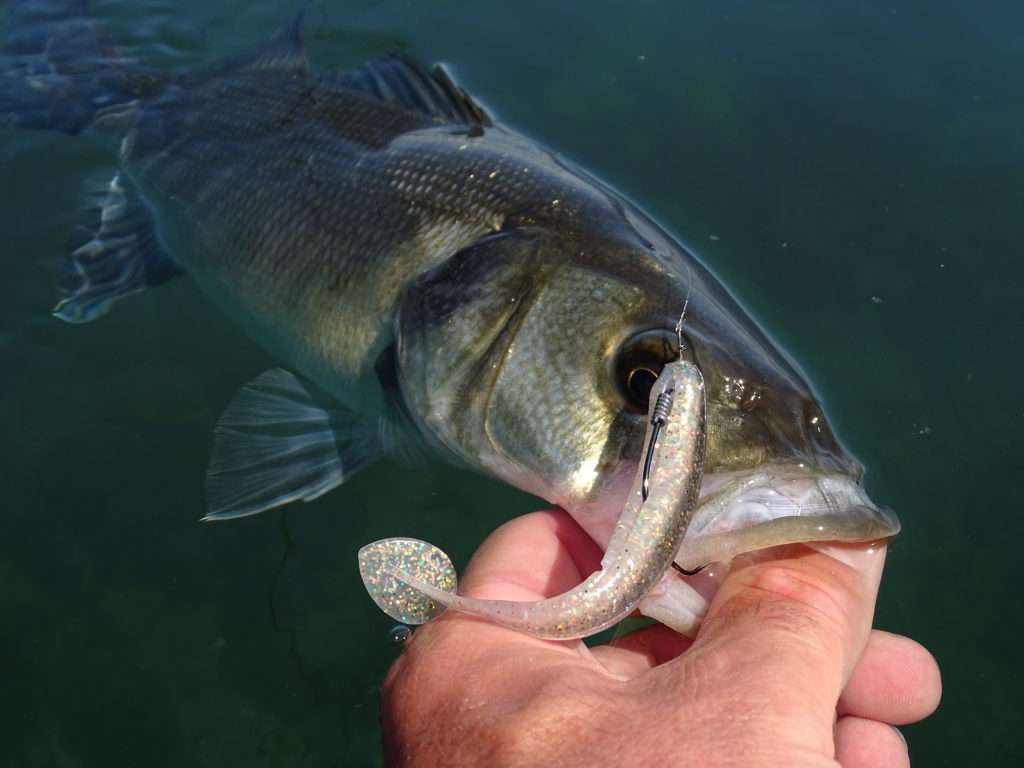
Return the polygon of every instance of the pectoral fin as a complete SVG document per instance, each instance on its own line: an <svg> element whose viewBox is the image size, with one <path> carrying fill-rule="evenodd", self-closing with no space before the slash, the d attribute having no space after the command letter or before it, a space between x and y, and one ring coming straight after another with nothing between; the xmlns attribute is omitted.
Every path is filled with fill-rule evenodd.
<svg viewBox="0 0 1024 768"><path fill-rule="evenodd" d="M379 451L374 435L349 413L320 405L305 385L294 375L282 369L271 369L259 375L236 395L217 424L207 478L208 521L246 516L297 500L310 501L339 485L375 458Z"/></svg>

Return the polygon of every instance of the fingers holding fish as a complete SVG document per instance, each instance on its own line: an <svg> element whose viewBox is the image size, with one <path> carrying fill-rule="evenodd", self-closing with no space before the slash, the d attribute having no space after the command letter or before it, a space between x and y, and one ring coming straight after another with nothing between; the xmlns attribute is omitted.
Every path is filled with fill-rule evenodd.
<svg viewBox="0 0 1024 768"><path fill-rule="evenodd" d="M525 515L506 523L491 534L474 554L461 579L460 590L466 596L484 599L532 601L566 592L599 569L603 552L564 510L555 508ZM641 629L590 650L594 659L610 674L619 677L632 677L679 656L693 641L666 626L653 626ZM475 640L465 635L480 633L490 642L534 643L532 638L473 618L457 611L446 613L428 632L435 639L457 634L461 637L460 643L475 644ZM679 579L671 572L666 578Z"/></svg>
<svg viewBox="0 0 1024 768"><path fill-rule="evenodd" d="M803 546L792 546L738 558L713 601L693 647L686 657L690 668L703 655L725 653L735 674L729 677L745 685L762 683L768 691L782 684L795 707L803 703L802 712L832 712L868 641L884 559L885 547L862 547L855 567ZM669 675L686 673L675 662L664 667ZM821 728L822 722L807 723L808 727Z"/></svg>
<svg viewBox="0 0 1024 768"><path fill-rule="evenodd" d="M553 508L519 517L503 525L488 537L474 554L461 580L463 594L490 599L536 600L566 592L599 568L603 552L564 510Z"/></svg>
<svg viewBox="0 0 1024 768"><path fill-rule="evenodd" d="M892 701L927 678L927 656L907 640L883 633L872 634L840 700L847 659L859 652L871 614L883 557L845 549L838 558L800 546L739 559L712 605L710 617L696 644L662 626L648 627L594 649L578 641L550 642L452 611L418 631L390 673L384 687L382 712L389 749L420 755L448 753L452 744L441 739L442 748L421 741L428 729L408 725L422 722L453 724L459 749L485 743L488 749L510 750L508 763L527 762L526 755L579 757L607 754L620 737L623 720L666 735L646 741L644 765L672 760L670 751L686 747L688 735L706 734L706 723L715 722L726 752L706 755L702 764L715 765L740 742L776 749L783 744L801 754L835 755L844 768L906 765L906 751L888 719L900 722L922 704L894 709ZM530 600L563 591L597 567L598 549L564 512L549 510L511 521L490 537L465 571L464 590L477 598ZM574 739L584 721L593 739ZM763 764L798 764L791 760ZM694 742L708 748L703 736ZM613 743L599 741L607 733Z"/></svg>
<svg viewBox="0 0 1024 768"><path fill-rule="evenodd" d="M550 643L455 610L449 612L417 629L386 676L382 689L382 715L385 733L401 732L403 723L446 721L439 713L451 709L450 719L466 729L473 717L474 701L486 713L489 699L498 691L504 701L532 701L535 697L534 668L557 668L565 675L579 668L604 676L604 668L589 656L582 642ZM533 601L566 591L599 566L601 551L563 510L551 509L518 517L495 530L479 548L462 575L460 590L467 596L483 599Z"/></svg>
<svg viewBox="0 0 1024 768"><path fill-rule="evenodd" d="M589 575L599 569L602 551L563 509L549 509L518 517L498 528L480 546L463 573L459 586L460 595L474 600L532 602L561 594L575 587ZM492 642L520 643L524 641L538 642L528 635L508 630L459 611L448 611L439 620L430 622L432 632L451 633L468 634L483 633ZM417 630L417 636L428 629Z"/></svg>
<svg viewBox="0 0 1024 768"><path fill-rule="evenodd" d="M528 514L506 523L489 536L473 556L461 581L461 590L468 596L488 599L535 600L566 592L599 568L603 552L565 511L557 508ZM638 630L604 645L591 648L592 657L612 676L630 678L676 657L690 645L692 640L664 626L653 626ZM461 633L469 631L503 631L511 642L525 636L479 622L458 612L449 612L439 624L445 624Z"/></svg>
<svg viewBox="0 0 1024 768"><path fill-rule="evenodd" d="M864 651L839 700L838 710L840 715L853 715L896 725L903 725L919 721L934 712L941 698L942 684L938 666L933 656L921 645L907 637L873 629Z"/></svg>
<svg viewBox="0 0 1024 768"><path fill-rule="evenodd" d="M911 763L906 742L897 729L882 722L851 716L839 718L835 727L835 760L844 768L909 768Z"/></svg>

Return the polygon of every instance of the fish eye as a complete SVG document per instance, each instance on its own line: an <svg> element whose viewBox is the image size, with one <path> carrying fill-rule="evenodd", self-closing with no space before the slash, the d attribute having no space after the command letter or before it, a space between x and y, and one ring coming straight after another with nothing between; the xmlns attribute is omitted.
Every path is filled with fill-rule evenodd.
<svg viewBox="0 0 1024 768"><path fill-rule="evenodd" d="M679 359L679 347L678 338L674 330L662 329L652 329L637 334L624 341L614 359L613 374L616 386L630 411L647 413L650 393L657 379L666 363Z"/></svg>
<svg viewBox="0 0 1024 768"><path fill-rule="evenodd" d="M630 401L634 404L646 408L649 402L650 393L658 377L658 373L646 367L637 367L628 372L626 380L626 390Z"/></svg>

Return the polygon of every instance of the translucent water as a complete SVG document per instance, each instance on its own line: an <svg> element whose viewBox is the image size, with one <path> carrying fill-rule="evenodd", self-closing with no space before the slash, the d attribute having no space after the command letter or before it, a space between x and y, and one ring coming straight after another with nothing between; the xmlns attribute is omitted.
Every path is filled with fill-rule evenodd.
<svg viewBox="0 0 1024 768"><path fill-rule="evenodd" d="M1020 5L914 1L872 4L699 2L585 3L422 2L357 0L311 5L309 43L319 66L343 66L397 47L429 61L443 60L500 118L551 144L630 195L690 244L809 373L842 437L866 465L870 496L898 512L905 528L893 546L879 606L879 625L925 641L945 666L945 703L935 719L906 730L916 765L1018 765L1019 696L1011 684L1018 668L1017 556L1022 530L1020 383L1024 378L1024 263L1020 258L1024 163ZM53 267L75 227L85 179L108 176L114 149L97 142L0 130L0 266L0 605L5 621L0 637L0 764L24 766L369 766L379 762L376 689L396 651L386 638L392 624L363 593L355 559L360 544L397 533L443 543L458 567L499 522L537 506L523 494L451 468L376 466L314 503L229 524L203 525L203 476L216 417L242 384L273 363L184 280L128 301L96 324L74 328L49 320ZM91 4L133 55L177 71L255 45L294 11L294 3L268 0L107 0Z"/></svg>

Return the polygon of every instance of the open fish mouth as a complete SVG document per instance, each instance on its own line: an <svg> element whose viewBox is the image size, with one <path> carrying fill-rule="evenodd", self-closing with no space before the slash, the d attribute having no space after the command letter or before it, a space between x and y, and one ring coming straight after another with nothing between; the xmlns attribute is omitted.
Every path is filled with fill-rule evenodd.
<svg viewBox="0 0 1024 768"><path fill-rule="evenodd" d="M797 465L778 465L737 472L712 473L704 477L699 505L693 512L686 535L675 561L683 569L692 570L713 562L727 562L739 554L786 544L830 541L861 542L880 540L896 535L900 530L899 520L892 512L875 506L855 478L842 474L822 474Z"/></svg>

